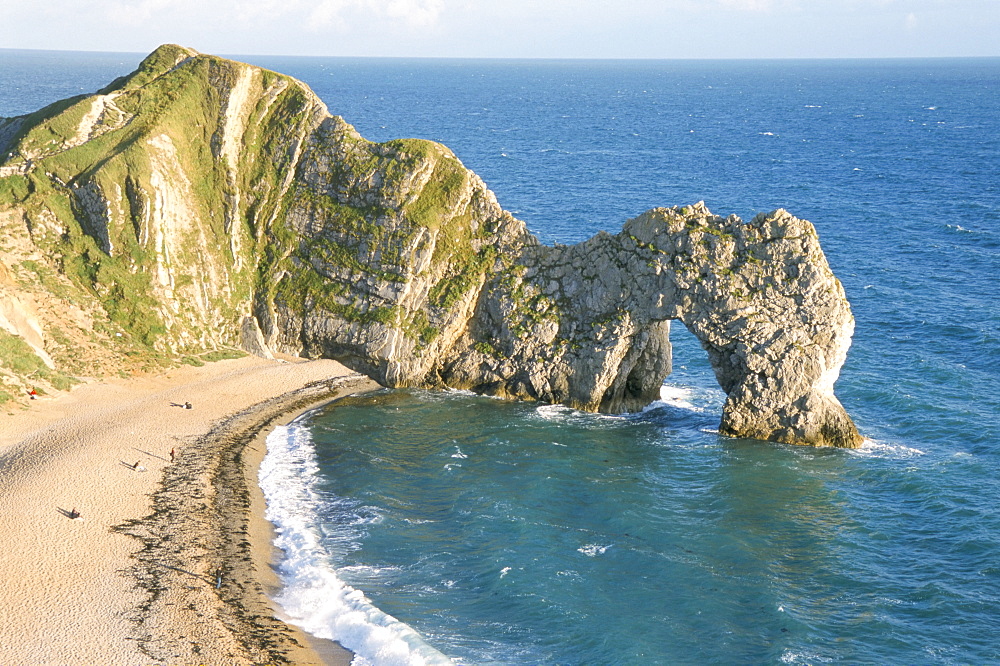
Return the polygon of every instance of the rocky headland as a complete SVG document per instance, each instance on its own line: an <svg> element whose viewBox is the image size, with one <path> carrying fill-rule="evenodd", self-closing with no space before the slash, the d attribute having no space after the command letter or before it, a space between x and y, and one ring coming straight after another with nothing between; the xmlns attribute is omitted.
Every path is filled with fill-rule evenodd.
<svg viewBox="0 0 1000 666"><path fill-rule="evenodd" d="M727 398L719 431L727 435L793 443L853 447L862 439L832 390L850 344L854 322L843 289L829 268L812 225L781 210L745 222L713 215L701 204L647 211L614 235L603 233L575 246L543 247L446 146L424 140L367 141L298 80L248 65L166 44L147 57L136 71L96 93L55 103L32 114L0 121L0 377L8 396L24 395L28 388L63 389L78 375L123 372L240 349L264 356L277 352L335 359L389 387L454 387L502 397L542 400L605 413L637 410L654 400L671 369L670 320L680 320L701 342Z"/></svg>

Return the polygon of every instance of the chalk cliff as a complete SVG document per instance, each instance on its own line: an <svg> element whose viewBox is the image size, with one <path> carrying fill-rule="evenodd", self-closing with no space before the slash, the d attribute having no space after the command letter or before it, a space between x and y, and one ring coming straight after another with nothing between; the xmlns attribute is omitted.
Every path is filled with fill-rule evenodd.
<svg viewBox="0 0 1000 666"><path fill-rule="evenodd" d="M671 367L669 321L678 319L701 340L727 398L720 432L734 436L823 445L857 446L861 438L832 391L853 332L853 319L842 288L827 265L812 225L780 210L748 222L713 215L702 205L654 209L628 222L617 236L603 233L575 246L543 247L456 156L441 144L416 139L369 143L300 82L266 70L168 45L152 53L135 72L93 95L62 101L27 116L0 121L0 328L19 352L0 356L0 375L13 392L40 380L55 387L68 376L161 363L237 346L265 356L275 351L339 360L388 386L456 387L512 398L535 399L606 412L637 410L655 399ZM30 381L13 357L38 359Z"/></svg>

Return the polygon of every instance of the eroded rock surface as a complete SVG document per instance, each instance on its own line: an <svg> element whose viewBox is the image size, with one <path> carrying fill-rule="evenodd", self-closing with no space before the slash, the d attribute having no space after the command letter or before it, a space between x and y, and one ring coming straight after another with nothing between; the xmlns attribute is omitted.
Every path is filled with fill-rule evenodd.
<svg viewBox="0 0 1000 666"><path fill-rule="evenodd" d="M275 351L334 358L388 386L456 387L504 397L536 399L610 413L639 409L655 399L671 367L669 321L678 319L701 340L727 398L720 431L729 435L817 445L856 446L861 438L832 391L849 345L854 322L842 288L825 261L812 225L780 210L748 222L713 215L702 205L654 209L627 223L619 235L603 233L575 246L543 247L450 150L433 142L405 139L378 144L367 141L300 82L280 74L168 45L149 55L137 70L96 94L63 101L28 116L0 121L0 213L9 242L0 251L11 296L44 292L47 300L72 306L102 326L73 336L55 319L38 320L38 337L55 366L78 372L80 349L106 349L112 359L171 357L239 345L263 356Z"/></svg>
<svg viewBox="0 0 1000 666"><path fill-rule="evenodd" d="M833 385L847 354L854 322L842 288L826 264L813 225L780 210L743 224L736 216L721 219L699 204L691 207L653 210L627 223L619 235L601 234L574 247L527 247L513 270L492 280L484 292L464 346L441 364L439 374L446 384L519 397L532 397L585 409L613 412L639 409L658 397L660 386L670 370L669 320L680 320L703 344L719 383L728 395L720 430L725 434L786 442L855 447L861 438L833 393Z"/></svg>

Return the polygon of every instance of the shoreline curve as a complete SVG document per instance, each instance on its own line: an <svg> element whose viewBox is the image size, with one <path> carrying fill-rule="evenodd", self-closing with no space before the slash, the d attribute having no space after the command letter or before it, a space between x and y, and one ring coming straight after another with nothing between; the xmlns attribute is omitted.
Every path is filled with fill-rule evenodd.
<svg viewBox="0 0 1000 666"><path fill-rule="evenodd" d="M225 664L244 659L251 663L312 663L315 657L302 653L303 643L324 654L315 664L349 664L350 652L312 637L277 618L281 611L270 599L262 578L269 579L275 556L270 537L270 524L263 525L263 504L253 501L259 491L255 474L265 447L261 438L281 420L289 420L314 407L358 391L380 387L366 376L352 375L313 382L297 390L251 406L218 422L208 433L191 444L175 464L166 469L160 488L152 497L153 511L148 515L111 528L139 539L142 546L129 573L146 595L134 619L140 634L136 641L140 651L160 661L204 659L204 654L225 654ZM185 637L174 637L156 628L173 625L190 627ZM188 545L181 551L173 546L178 542Z"/></svg>
<svg viewBox="0 0 1000 666"><path fill-rule="evenodd" d="M267 430L314 407L351 393L380 387L334 361L270 360L247 357L194 367L185 366L131 379L95 382L0 413L0 533L6 534L4 585L0 586L0 663L73 664L249 664L254 663L349 664L352 654L330 641L321 641L282 621L268 594L277 586L270 529L255 474Z"/></svg>

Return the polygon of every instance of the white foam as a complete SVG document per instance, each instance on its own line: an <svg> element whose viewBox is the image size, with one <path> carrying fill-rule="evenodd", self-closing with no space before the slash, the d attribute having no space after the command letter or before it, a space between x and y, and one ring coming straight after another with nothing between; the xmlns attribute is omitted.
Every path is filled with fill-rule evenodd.
<svg viewBox="0 0 1000 666"><path fill-rule="evenodd" d="M541 404L536 407L535 411L538 416L548 421L553 421L566 423L579 422L590 422L612 420L620 420L624 418L620 415L585 412L564 405L556 404Z"/></svg>
<svg viewBox="0 0 1000 666"><path fill-rule="evenodd" d="M833 659L813 653L799 652L795 652L786 649L783 653L780 659L783 664L792 664L831 663Z"/></svg>
<svg viewBox="0 0 1000 666"><path fill-rule="evenodd" d="M609 545L589 544L577 549L580 552L590 557L595 557L599 555L603 555L611 546Z"/></svg>
<svg viewBox="0 0 1000 666"><path fill-rule="evenodd" d="M883 458L891 458L895 459L904 458L909 458L926 455L926 452L918 449L900 444L894 444L883 442L869 438L865 438L862 443L861 447L857 449L847 449L857 454Z"/></svg>
<svg viewBox="0 0 1000 666"><path fill-rule="evenodd" d="M660 387L660 396L662 402L672 406L688 409L693 409L696 407L689 400L693 393L692 389L685 387L671 386L665 384Z"/></svg>
<svg viewBox="0 0 1000 666"><path fill-rule="evenodd" d="M356 666L421 666L453 663L450 659L427 644L412 628L376 608L364 594L341 581L328 562L329 555L322 544L317 526L321 499L315 488L319 481L318 468L310 435L306 428L293 424L276 428L267 438L268 451L261 465L258 479L267 502L266 516L275 526L275 544L285 553L278 570L284 587L276 599L292 623L317 637L335 640L357 655L352 663Z"/></svg>
<svg viewBox="0 0 1000 666"><path fill-rule="evenodd" d="M691 388L663 384L660 388L660 399L649 404L641 412L645 412L663 407L665 405L677 408L695 411L700 411L689 399L694 394Z"/></svg>
<svg viewBox="0 0 1000 666"><path fill-rule="evenodd" d="M536 413L543 418L550 420L554 420L564 418L573 415L574 411L573 409L563 405L555 404L541 404L536 409Z"/></svg>

